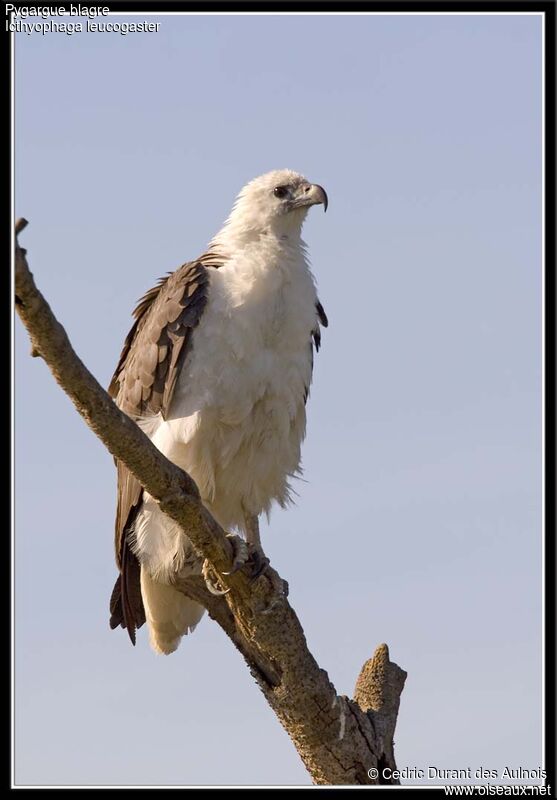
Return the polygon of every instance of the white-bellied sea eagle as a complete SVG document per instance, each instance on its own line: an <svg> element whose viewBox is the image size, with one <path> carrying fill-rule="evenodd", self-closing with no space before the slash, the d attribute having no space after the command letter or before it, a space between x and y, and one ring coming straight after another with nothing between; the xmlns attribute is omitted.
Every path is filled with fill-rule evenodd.
<svg viewBox="0 0 557 800"><path fill-rule="evenodd" d="M300 234L309 206L328 203L325 189L290 170L276 170L255 179L242 189L227 220L204 254L161 279L139 302L109 389L118 406L138 423L165 456L188 472L198 486L204 504L225 530L238 529L264 566L266 560L261 550L258 516L269 511L273 501L284 507L290 499L290 479L301 471L301 445L306 430L306 403L312 377L313 349L320 345L320 326L328 325ZM164 513L124 465L117 463L118 487L115 535L119 574L111 599L111 627L126 627L134 644L136 629L147 620L152 648L159 653L175 651L183 635L194 629L205 609L169 584L172 573L200 573L200 560L180 527Z"/></svg>

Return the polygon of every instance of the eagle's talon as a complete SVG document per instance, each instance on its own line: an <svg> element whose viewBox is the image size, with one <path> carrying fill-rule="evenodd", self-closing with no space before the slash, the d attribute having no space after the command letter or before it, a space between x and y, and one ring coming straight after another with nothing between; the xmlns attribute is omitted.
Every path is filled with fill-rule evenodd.
<svg viewBox="0 0 557 800"><path fill-rule="evenodd" d="M231 542L234 552L233 562L230 571L226 571L221 574L228 576L234 574L237 572L245 565L249 558L249 549L245 539L235 534L229 533L225 536Z"/></svg>
<svg viewBox="0 0 557 800"><path fill-rule="evenodd" d="M282 598L282 595L279 595L267 606L259 612L263 615L267 615L271 613L278 604Z"/></svg>
<svg viewBox="0 0 557 800"><path fill-rule="evenodd" d="M243 569L252 582L265 573L270 563L269 559L264 553L260 545L248 542L242 537L232 533L227 533L226 537L232 545L234 552L232 567L229 571L223 571L221 575L230 576Z"/></svg>
<svg viewBox="0 0 557 800"><path fill-rule="evenodd" d="M234 534L230 533L225 535L231 542L234 549L233 565L230 571L221 573L226 576L232 575L243 569L250 581L253 582L266 573L270 564L270 560L264 553L260 545L248 542L241 537ZM287 592L287 584L280 579L276 579L268 575L275 591L280 596L286 596Z"/></svg>
<svg viewBox="0 0 557 800"><path fill-rule="evenodd" d="M263 615L268 615L284 600L285 600L288 594L288 583L280 578L273 570L271 573L267 573L266 576L270 582L273 589L274 595L268 605L261 609L260 612Z"/></svg>
<svg viewBox="0 0 557 800"><path fill-rule="evenodd" d="M250 569L249 573L249 577L252 582L265 573L270 564L269 558L265 555L260 547L253 545L247 563Z"/></svg>
<svg viewBox="0 0 557 800"><path fill-rule="evenodd" d="M210 593L216 596L222 596L226 594L230 591L230 587L224 589L219 586L220 582L220 578L211 565L209 561L205 559L202 566L202 574L207 588Z"/></svg>

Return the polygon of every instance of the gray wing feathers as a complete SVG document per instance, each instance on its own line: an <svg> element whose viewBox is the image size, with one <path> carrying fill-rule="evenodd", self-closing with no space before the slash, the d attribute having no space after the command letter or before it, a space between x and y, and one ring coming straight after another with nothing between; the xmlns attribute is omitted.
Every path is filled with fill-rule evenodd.
<svg viewBox="0 0 557 800"><path fill-rule="evenodd" d="M199 322L207 302L209 280L203 257L196 261L188 263L161 280L143 296L134 312L135 322L127 337L108 391L121 409L133 418L160 413L164 418L170 406L178 375L191 343L191 334ZM110 624L113 629L120 625L128 630L131 640L135 644L135 629L144 623L145 616L139 583L139 564L128 543L128 534L141 505L143 490L138 481L123 464L117 461L118 489L115 535L116 560L120 573L112 594L110 605L111 615ZM214 255L206 259L213 266L217 266Z"/></svg>
<svg viewBox="0 0 557 800"><path fill-rule="evenodd" d="M198 323L207 301L208 273L200 260L185 265L163 280L142 298L135 312L136 321L125 342L120 361L111 383L111 392L120 408L131 416L136 416L162 413L164 418L168 410L179 371L186 354L192 331Z"/></svg>
<svg viewBox="0 0 557 800"><path fill-rule="evenodd" d="M311 369L313 373L314 353L314 347L317 352L319 352L321 340L320 324L324 327L328 327L328 319L321 302L317 299L316 307L317 317L316 326L312 332L310 344ZM306 404L309 396L309 386L305 386L304 401Z"/></svg>

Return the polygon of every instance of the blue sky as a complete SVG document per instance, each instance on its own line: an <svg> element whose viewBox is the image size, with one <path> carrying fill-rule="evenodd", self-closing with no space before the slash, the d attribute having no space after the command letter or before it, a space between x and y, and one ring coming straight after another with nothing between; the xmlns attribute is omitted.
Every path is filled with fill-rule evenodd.
<svg viewBox="0 0 557 800"><path fill-rule="evenodd" d="M201 253L226 216L236 193L248 179L274 168L294 168L325 187L331 200L327 216L312 210L304 231L329 324L316 364L297 506L274 514L262 537L271 561L286 579L313 653L340 693L351 695L360 668L379 642L388 642L392 658L408 671L395 742L399 767L497 769L542 767L541 694L541 301L541 17L534 15L153 16L162 26L157 34L16 34L16 213L31 221L22 238L34 275L86 364L105 386L112 375L135 301L159 276ZM29 359L26 335L16 322L16 781L20 784L309 784L309 776L237 654L216 625L206 619L171 658L152 654L143 628L133 649L123 632L108 629L108 600L115 577L112 546L116 480L111 458L86 428L39 359Z"/></svg>

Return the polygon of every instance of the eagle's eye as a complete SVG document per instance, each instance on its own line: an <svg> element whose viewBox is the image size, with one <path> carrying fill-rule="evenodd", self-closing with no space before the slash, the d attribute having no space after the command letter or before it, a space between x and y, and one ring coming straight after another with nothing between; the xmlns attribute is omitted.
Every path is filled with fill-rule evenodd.
<svg viewBox="0 0 557 800"><path fill-rule="evenodd" d="M275 197L281 199L287 196L288 192L288 188L285 186L278 186L276 187L275 187L273 192Z"/></svg>

